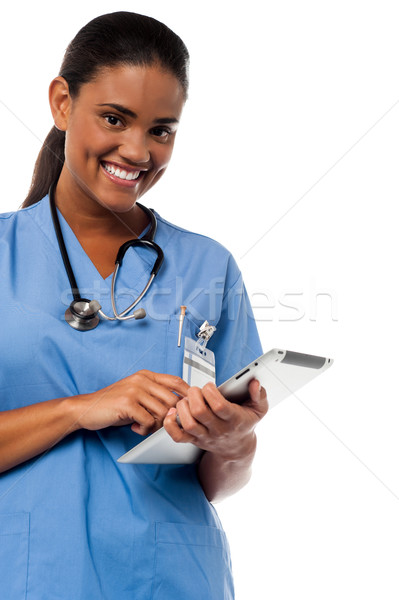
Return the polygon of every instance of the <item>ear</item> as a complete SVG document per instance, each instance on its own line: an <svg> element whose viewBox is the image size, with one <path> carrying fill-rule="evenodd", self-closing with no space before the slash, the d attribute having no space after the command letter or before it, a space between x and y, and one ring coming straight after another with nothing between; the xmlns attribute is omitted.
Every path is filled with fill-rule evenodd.
<svg viewBox="0 0 399 600"><path fill-rule="evenodd" d="M49 89L49 98L50 106L56 128L62 131L66 131L72 102L70 96L68 82L62 77L58 75L51 83Z"/></svg>

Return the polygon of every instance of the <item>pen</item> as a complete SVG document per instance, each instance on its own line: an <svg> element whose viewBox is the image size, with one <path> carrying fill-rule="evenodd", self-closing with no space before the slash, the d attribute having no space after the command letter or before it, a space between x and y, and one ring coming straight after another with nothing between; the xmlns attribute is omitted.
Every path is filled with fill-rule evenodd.
<svg viewBox="0 0 399 600"><path fill-rule="evenodd" d="M183 305L180 308L179 324L178 341L178 347L182 346L181 345L181 339L182 335L183 325L186 309L187 307Z"/></svg>

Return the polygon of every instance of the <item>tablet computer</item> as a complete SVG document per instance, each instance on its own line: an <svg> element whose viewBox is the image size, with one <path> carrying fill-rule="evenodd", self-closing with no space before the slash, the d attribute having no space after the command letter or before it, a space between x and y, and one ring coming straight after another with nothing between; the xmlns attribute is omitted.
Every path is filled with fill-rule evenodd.
<svg viewBox="0 0 399 600"><path fill-rule="evenodd" d="M333 359L279 349L272 349L252 362L222 384L218 388L224 396L232 402L241 403L248 399L248 385L251 380L257 378L266 390L269 405L269 409L294 393L332 365ZM195 462L203 452L191 443L175 443L163 427L162 427L118 459L119 463L146 464L189 464Z"/></svg>

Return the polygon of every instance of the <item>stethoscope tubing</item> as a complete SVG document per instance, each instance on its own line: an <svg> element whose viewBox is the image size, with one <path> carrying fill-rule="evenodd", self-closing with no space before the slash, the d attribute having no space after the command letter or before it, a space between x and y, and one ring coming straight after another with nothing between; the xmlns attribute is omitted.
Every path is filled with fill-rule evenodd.
<svg viewBox="0 0 399 600"><path fill-rule="evenodd" d="M74 300L77 301L82 299L80 293L69 259L65 244L55 203L54 194L54 190L55 184L51 184L49 191L49 200L52 219L61 255L68 278Z"/></svg>
<svg viewBox="0 0 399 600"><path fill-rule="evenodd" d="M74 328L82 331L91 329L96 327L99 321L97 313L105 320L114 321L122 321L145 317L145 311L141 308L131 315L129 314L137 305L148 291L163 262L164 256L162 249L154 241L157 228L157 221L153 211L138 203L137 204L146 214L150 221L150 228L142 238L136 238L126 241L119 249L115 262L115 268L112 276L111 287L111 303L114 316L108 316L102 310L98 302L94 300L90 301L81 297L69 258L62 232L55 203L54 194L55 183L50 186L49 197L50 209L56 236L63 262L71 288L73 300L65 315L68 323ZM117 276L127 250L134 246L144 246L156 251L157 257L151 271L150 277L146 285L135 301L123 311L119 313L116 306L115 293Z"/></svg>
<svg viewBox="0 0 399 600"><path fill-rule="evenodd" d="M116 278L120 265L118 264L115 268L112 279L111 288L111 301L112 307L115 317L111 318L107 316L100 310L100 314L109 320L114 320L115 318L122 321L127 320L132 318L132 316L126 316L129 312L134 309L147 292L156 274L152 273L145 287L141 293L135 301L127 308L122 312L118 313L116 306L115 296L115 292Z"/></svg>

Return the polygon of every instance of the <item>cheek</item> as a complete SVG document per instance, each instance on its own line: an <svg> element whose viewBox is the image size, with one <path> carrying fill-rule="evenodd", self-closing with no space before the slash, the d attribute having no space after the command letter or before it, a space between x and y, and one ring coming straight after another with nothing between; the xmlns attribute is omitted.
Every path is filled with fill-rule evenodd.
<svg viewBox="0 0 399 600"><path fill-rule="evenodd" d="M165 169L168 165L172 156L173 148L173 143L163 145L162 147L160 145L152 155L157 171Z"/></svg>
<svg viewBox="0 0 399 600"><path fill-rule="evenodd" d="M76 120L71 123L66 132L65 151L66 159L73 160L79 158L80 160L98 156L108 150L110 146L109 140L98 128L84 120Z"/></svg>

